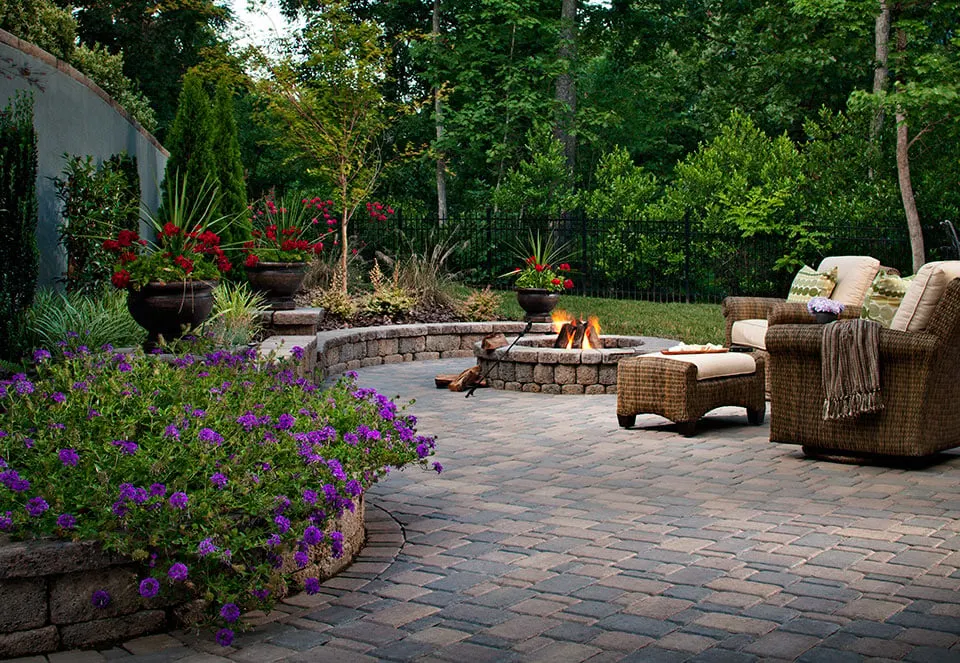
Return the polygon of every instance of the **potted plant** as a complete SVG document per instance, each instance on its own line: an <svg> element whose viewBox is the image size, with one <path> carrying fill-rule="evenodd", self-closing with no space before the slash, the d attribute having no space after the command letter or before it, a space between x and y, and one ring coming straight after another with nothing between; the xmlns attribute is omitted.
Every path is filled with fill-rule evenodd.
<svg viewBox="0 0 960 663"><path fill-rule="evenodd" d="M159 215L147 215L157 239L152 244L132 230L121 230L117 236L104 241L103 248L117 257L111 281L115 287L127 290L127 307L135 321L149 333L144 346L147 352L156 348L161 337L167 341L179 338L187 329L198 326L209 316L213 305L212 293L221 273L231 270L231 264L220 246L220 236L210 228L223 224L224 219L211 219L217 190L205 181L200 188L196 200L187 200L186 181L177 178L168 189L166 199Z"/></svg>
<svg viewBox="0 0 960 663"><path fill-rule="evenodd" d="M573 288L573 281L569 278L570 266L565 260L566 244L558 245L552 236L543 239L540 234L531 232L526 243L521 243L514 247L514 255L525 264L502 276L514 277L518 303L525 312L524 321L543 322L550 322L550 312L556 307L560 293Z"/></svg>
<svg viewBox="0 0 960 663"><path fill-rule="evenodd" d="M271 197L267 197L260 203L252 208L253 239L244 244L246 259L244 265L248 279L254 291L262 293L273 310L285 310L294 308L293 296L299 289L306 275L310 258L323 250L322 235L330 233L321 231L317 216L322 215L329 218L328 209L332 202L309 198L281 200L279 207Z"/></svg>
<svg viewBox="0 0 960 663"><path fill-rule="evenodd" d="M813 315L818 323L823 324L837 320L838 316L844 310L844 306L841 302L824 297L815 297L808 301L807 306L808 311Z"/></svg>

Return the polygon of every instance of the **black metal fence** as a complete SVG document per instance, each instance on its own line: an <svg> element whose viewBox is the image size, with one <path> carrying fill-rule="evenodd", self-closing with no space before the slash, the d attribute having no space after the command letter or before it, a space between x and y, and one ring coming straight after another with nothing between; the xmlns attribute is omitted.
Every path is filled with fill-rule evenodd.
<svg viewBox="0 0 960 663"><path fill-rule="evenodd" d="M868 225L825 226L807 230L802 238L767 235L744 237L738 232L711 232L688 220L633 220L589 218L581 215L558 219L530 219L490 214L450 218L441 223L434 217L405 218L399 211L390 229L378 228L378 235L362 238L369 246L400 254L407 251L427 252L440 243L455 247L445 264L465 282L476 286L511 287L511 279L497 278L519 266L511 247L532 232L552 232L568 245L577 294L602 297L662 301L717 302L727 295L784 295L796 270L796 265L783 265L784 257L792 253L808 265L815 266L824 255L873 255L885 265L910 272L910 246L904 222L883 221Z"/></svg>

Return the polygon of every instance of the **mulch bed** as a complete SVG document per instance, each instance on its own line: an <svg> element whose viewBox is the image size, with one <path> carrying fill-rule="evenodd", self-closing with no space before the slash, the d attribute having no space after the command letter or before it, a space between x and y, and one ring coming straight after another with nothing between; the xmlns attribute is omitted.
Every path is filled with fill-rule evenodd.
<svg viewBox="0 0 960 663"><path fill-rule="evenodd" d="M450 309L435 308L431 309L418 309L395 317L365 313L357 315L349 320L328 312L318 324L318 331L322 331L349 328L391 325L461 322L466 320Z"/></svg>

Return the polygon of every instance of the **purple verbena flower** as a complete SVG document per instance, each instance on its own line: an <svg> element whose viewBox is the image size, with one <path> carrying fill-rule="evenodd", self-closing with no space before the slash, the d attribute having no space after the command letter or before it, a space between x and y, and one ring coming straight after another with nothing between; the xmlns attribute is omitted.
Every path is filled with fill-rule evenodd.
<svg viewBox="0 0 960 663"><path fill-rule="evenodd" d="M312 595L317 594L320 590L320 581L316 578L306 578L304 582L304 589L306 593Z"/></svg>
<svg viewBox="0 0 960 663"><path fill-rule="evenodd" d="M236 622L239 619L241 612L238 606L233 603L227 603L221 607L220 614L223 619L228 623Z"/></svg>
<svg viewBox="0 0 960 663"><path fill-rule="evenodd" d="M303 490L302 498L303 502L308 505L315 505L318 499L318 495L315 490L308 489Z"/></svg>
<svg viewBox="0 0 960 663"><path fill-rule="evenodd" d="M228 483L228 478L223 474L218 472L210 476L210 481L216 488L221 490L225 488Z"/></svg>
<svg viewBox="0 0 960 663"><path fill-rule="evenodd" d="M188 568L184 563L177 562L172 565L168 571L168 577L175 582L181 582L187 579L188 575Z"/></svg>
<svg viewBox="0 0 960 663"><path fill-rule="evenodd" d="M201 541L198 546L198 553L202 556L206 556L215 552L218 550L217 546L213 544L212 540L210 538L206 538Z"/></svg>
<svg viewBox="0 0 960 663"><path fill-rule="evenodd" d="M222 628L217 632L215 637L217 644L223 647L227 647L230 646L234 638L234 632L228 628Z"/></svg>
<svg viewBox="0 0 960 663"><path fill-rule="evenodd" d="M50 359L52 355L48 350L42 348L38 348L33 354L33 359L35 363L40 363L47 359Z"/></svg>
<svg viewBox="0 0 960 663"><path fill-rule="evenodd" d="M93 592L91 596L91 603L95 608L102 609L107 607L111 601L111 595L105 590L100 589Z"/></svg>
<svg viewBox="0 0 960 663"><path fill-rule="evenodd" d="M327 461L327 465L334 477L338 480L343 481L347 480L347 476L343 469L341 463L336 459L331 459Z"/></svg>
<svg viewBox="0 0 960 663"><path fill-rule="evenodd" d="M292 428L295 424L296 420L293 416L287 413L282 413L278 418L275 428L279 430L288 430Z"/></svg>
<svg viewBox="0 0 960 663"><path fill-rule="evenodd" d="M331 548L333 557L337 559L341 558L343 554L343 534L338 531L330 532Z"/></svg>
<svg viewBox="0 0 960 663"><path fill-rule="evenodd" d="M313 525L309 525L304 531L303 538L304 543L311 546L319 544L323 539L323 533L320 529Z"/></svg>
<svg viewBox="0 0 960 663"><path fill-rule="evenodd" d="M274 522L277 527L279 534L284 534L290 530L291 524L289 519L281 515L277 515L274 520Z"/></svg>
<svg viewBox="0 0 960 663"><path fill-rule="evenodd" d="M53 392L50 396L51 400L52 400L56 403L60 404L66 401L66 395L61 392Z"/></svg>
<svg viewBox="0 0 960 663"><path fill-rule="evenodd" d="M9 531L13 525L12 514L10 511L6 511L4 514L0 515L0 531Z"/></svg>
<svg viewBox="0 0 960 663"><path fill-rule="evenodd" d="M34 497L29 500L25 506L25 509L30 517L39 517L49 509L49 504L41 497Z"/></svg>
<svg viewBox="0 0 960 663"><path fill-rule="evenodd" d="M139 583L139 592L142 597L147 598L153 598L159 593L160 587L159 581L155 578L151 577L147 577Z"/></svg>
<svg viewBox="0 0 960 663"><path fill-rule="evenodd" d="M167 490L164 484L160 483L153 483L149 488L149 494L154 497L162 497L166 495Z"/></svg>
<svg viewBox="0 0 960 663"><path fill-rule="evenodd" d="M115 440L110 443L114 446L119 447L122 452L127 455L134 455L138 449L138 444L132 441L122 440Z"/></svg>
<svg viewBox="0 0 960 663"><path fill-rule="evenodd" d="M297 567L301 569L307 566L309 562L309 555L304 551L297 551L293 557Z"/></svg>
<svg viewBox="0 0 960 663"><path fill-rule="evenodd" d="M219 445L223 443L224 439L219 433L209 428L202 428L198 434L198 439L207 443Z"/></svg>
<svg viewBox="0 0 960 663"><path fill-rule="evenodd" d="M79 461L79 456L75 449L70 448L68 449L61 449L58 453L58 457L61 463L65 466L69 466L73 467L77 465Z"/></svg>
<svg viewBox="0 0 960 663"><path fill-rule="evenodd" d="M62 529L67 530L72 529L76 527L76 519L73 515L68 513L59 515L56 522L58 527Z"/></svg>
<svg viewBox="0 0 960 663"><path fill-rule="evenodd" d="M169 503L171 507L182 510L185 509L188 504L188 496L183 492L175 492L169 499Z"/></svg>
<svg viewBox="0 0 960 663"><path fill-rule="evenodd" d="M350 480L345 484L344 489L347 494L355 497L359 496L362 492L362 487L358 480Z"/></svg>
<svg viewBox="0 0 960 663"><path fill-rule="evenodd" d="M443 470L443 466L438 462L434 462L433 464L433 468L439 475Z"/></svg>

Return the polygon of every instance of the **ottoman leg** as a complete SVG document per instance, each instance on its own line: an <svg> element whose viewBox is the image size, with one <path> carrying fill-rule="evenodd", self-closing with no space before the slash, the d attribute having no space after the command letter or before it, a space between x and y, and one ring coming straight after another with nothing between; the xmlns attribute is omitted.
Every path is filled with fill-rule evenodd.
<svg viewBox="0 0 960 663"><path fill-rule="evenodd" d="M629 428L635 425L636 421L636 415L623 415L617 414L619 426L625 428Z"/></svg>
<svg viewBox="0 0 960 663"><path fill-rule="evenodd" d="M693 437L696 433L696 429L697 421L696 420L692 421L682 422L677 422L677 426L681 434L687 437Z"/></svg>
<svg viewBox="0 0 960 663"><path fill-rule="evenodd" d="M757 409L747 408L747 412L748 422L753 425L759 425L763 423L765 415L765 409Z"/></svg>

